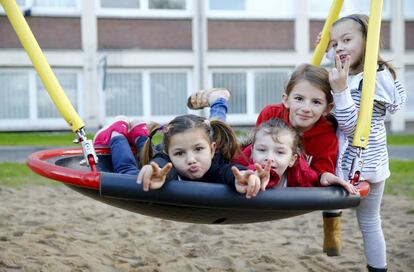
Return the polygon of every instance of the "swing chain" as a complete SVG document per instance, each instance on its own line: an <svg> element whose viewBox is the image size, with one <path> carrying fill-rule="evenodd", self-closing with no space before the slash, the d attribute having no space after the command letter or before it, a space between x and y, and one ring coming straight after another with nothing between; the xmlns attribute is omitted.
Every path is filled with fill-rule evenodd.
<svg viewBox="0 0 414 272"><path fill-rule="evenodd" d="M82 128L76 132L78 138L73 141L81 144L84 158L84 161L88 167L89 166L92 170L96 169L96 165L98 161L98 158L95 151L92 140L88 140L86 136L86 134L83 128Z"/></svg>
<svg viewBox="0 0 414 272"><path fill-rule="evenodd" d="M364 164L362 158L362 149L361 147L357 147L357 151L356 149L357 154L355 158L353 160L351 165L351 169L349 173L349 180L351 184L356 185L361 181L361 176L363 165Z"/></svg>

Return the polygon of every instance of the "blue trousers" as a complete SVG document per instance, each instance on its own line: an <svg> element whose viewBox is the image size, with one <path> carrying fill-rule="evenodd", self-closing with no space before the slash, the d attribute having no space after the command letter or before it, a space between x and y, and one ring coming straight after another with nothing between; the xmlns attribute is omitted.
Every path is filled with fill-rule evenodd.
<svg viewBox="0 0 414 272"><path fill-rule="evenodd" d="M139 171L138 165L134 155L128 142L127 138L121 135L111 138L109 145L111 149L112 157L112 161L113 169L114 173L128 174L133 175L138 175ZM141 150L144 145L146 138L144 137L140 137L137 142L136 145L137 150Z"/></svg>
<svg viewBox="0 0 414 272"><path fill-rule="evenodd" d="M213 119L220 120L224 122L226 122L226 117L228 109L228 105L227 100L224 99L224 98L220 98L216 100L210 105L210 114L209 118L210 120Z"/></svg>

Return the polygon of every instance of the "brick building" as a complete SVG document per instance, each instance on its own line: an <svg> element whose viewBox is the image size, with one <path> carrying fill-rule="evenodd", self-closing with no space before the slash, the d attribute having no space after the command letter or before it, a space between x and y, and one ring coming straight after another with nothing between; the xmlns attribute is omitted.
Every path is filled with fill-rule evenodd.
<svg viewBox="0 0 414 272"><path fill-rule="evenodd" d="M89 129L96 129L118 114L127 115L165 123L174 116L189 112L185 107L187 96L195 90L204 87L226 87L233 90L228 121L233 125L253 125L262 106L279 101L286 79L295 66L311 59L315 38L322 28L332 1L308 0L197 0L97 0L93 1L67 0L21 0L17 3L26 14L26 19L64 90ZM0 10L0 131L15 130L44 130L67 129L66 124L55 109L2 9ZM384 0L383 15L381 34L382 56L395 66L400 80L405 84L408 93L407 108L389 119L390 130L394 132L407 131L414 120L414 53L414 0ZM369 1L345 0L342 15L358 12L369 13Z"/></svg>

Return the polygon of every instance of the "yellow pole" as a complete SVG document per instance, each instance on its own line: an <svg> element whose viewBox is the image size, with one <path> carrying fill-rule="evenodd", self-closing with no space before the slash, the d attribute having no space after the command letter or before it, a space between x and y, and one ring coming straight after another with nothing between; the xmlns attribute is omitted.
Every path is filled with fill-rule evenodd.
<svg viewBox="0 0 414 272"><path fill-rule="evenodd" d="M320 66L320 64L327 48L330 40L330 35L329 33L331 28L333 24L337 19L341 10L343 4L343 0L335 0L332 4L329 12L328 17L325 22L322 32L320 41L316 47L313 56L311 60L311 64L316 66Z"/></svg>
<svg viewBox="0 0 414 272"><path fill-rule="evenodd" d="M381 22L382 5L384 1L380 0L370 0L370 13L367 37L366 47L365 51L364 72L360 110L353 142L353 146L365 148L368 142L368 138L370 133L370 128L373 110L373 102L374 98L378 55L379 51L379 42Z"/></svg>
<svg viewBox="0 0 414 272"><path fill-rule="evenodd" d="M73 107L70 101L65 94L56 77L42 52L42 51L27 23L14 0L0 0L1 3L21 43L24 48L50 96L60 113L69 125L74 133L84 127L84 124Z"/></svg>

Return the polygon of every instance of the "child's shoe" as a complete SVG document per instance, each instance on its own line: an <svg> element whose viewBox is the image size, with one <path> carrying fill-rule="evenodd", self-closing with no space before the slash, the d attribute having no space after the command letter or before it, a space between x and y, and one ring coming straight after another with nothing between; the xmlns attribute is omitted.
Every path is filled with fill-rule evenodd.
<svg viewBox="0 0 414 272"><path fill-rule="evenodd" d="M130 128L129 132L127 136L128 141L131 146L135 146L137 141L138 137L144 137L142 136L148 137L149 133L148 132L147 124L144 122L140 121L136 119L130 122Z"/></svg>
<svg viewBox="0 0 414 272"><path fill-rule="evenodd" d="M215 101L221 98L225 100L229 100L230 96L231 95L229 90L224 88L212 88L210 89L206 89L200 90L194 93L188 97L187 102L187 106L188 108L193 110L200 109L211 106Z"/></svg>
<svg viewBox="0 0 414 272"><path fill-rule="evenodd" d="M111 139L112 132L116 132L127 137L129 128L129 122L127 118L123 116L120 116L116 118L117 120L109 124L101 129L96 133L94 138L93 141L94 146L97 146L108 147Z"/></svg>

